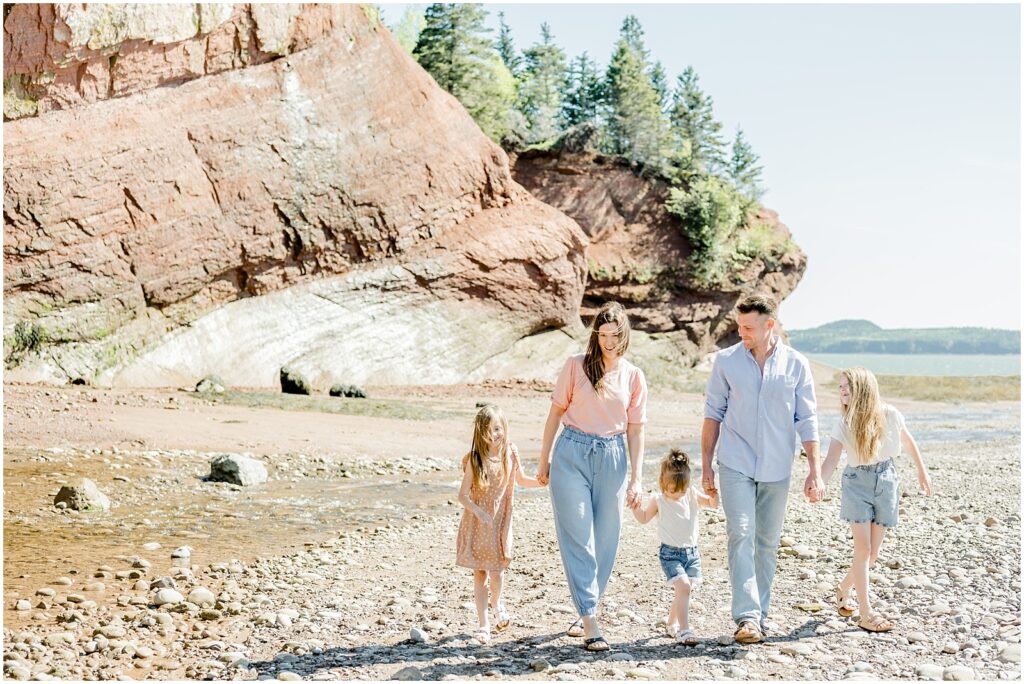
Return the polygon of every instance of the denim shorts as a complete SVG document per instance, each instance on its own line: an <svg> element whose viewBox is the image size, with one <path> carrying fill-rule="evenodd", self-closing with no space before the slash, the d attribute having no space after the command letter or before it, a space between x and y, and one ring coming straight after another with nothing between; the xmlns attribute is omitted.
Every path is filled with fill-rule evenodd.
<svg viewBox="0 0 1024 684"><path fill-rule="evenodd" d="M843 473L840 517L845 521L851 523L860 523L871 522L887 528L897 527L898 520L900 488L898 475L892 458L881 462L865 466L847 466Z"/></svg>
<svg viewBox="0 0 1024 684"><path fill-rule="evenodd" d="M701 561L698 548L694 546L680 547L671 546L663 543L659 550L659 560L667 580L667 584L671 587L676 578L684 574L690 578L693 585L702 579Z"/></svg>

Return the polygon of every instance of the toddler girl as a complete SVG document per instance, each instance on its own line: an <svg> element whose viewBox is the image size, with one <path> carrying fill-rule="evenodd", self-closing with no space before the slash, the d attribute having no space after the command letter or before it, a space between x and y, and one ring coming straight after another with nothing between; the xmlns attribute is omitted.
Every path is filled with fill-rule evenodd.
<svg viewBox="0 0 1024 684"><path fill-rule="evenodd" d="M851 569L836 588L837 609L840 615L846 617L853 615L854 609L850 604L850 590L855 587L859 605L859 627L869 632L885 632L894 628L890 621L872 612L868 590L868 569L876 560L887 529L898 525L899 480L894 461L901 451L901 444L909 451L915 463L920 488L929 497L932 492L930 478L917 445L905 425L903 417L897 409L881 402L876 377L867 369L856 367L842 371L839 387L841 413L831 437L831 444L822 468L822 479L827 484L838 463L842 451L846 451L849 460L842 477L840 518L850 523L854 546Z"/></svg>
<svg viewBox="0 0 1024 684"><path fill-rule="evenodd" d="M488 579L490 586L490 603L496 631L502 631L510 625L509 615L501 600L503 573L510 563L512 547L512 513L514 486L539 487L540 483L534 478L526 477L522 470L516 447L509 441L507 420L499 408L488 404L475 417L472 449L463 459L464 475L458 499L465 508L458 532L456 564L474 570L474 591L479 625L473 637L482 643L490 640L490 622L488 616Z"/></svg>
<svg viewBox="0 0 1024 684"><path fill-rule="evenodd" d="M689 456L674 448L662 462L659 480L660 491L632 512L639 523L644 524L657 517L660 542L659 557L669 587L674 589L675 594L667 620L667 632L682 644L690 646L698 644L698 640L689 627L688 613L690 593L702 579L701 564L698 546L698 506L714 508L718 506L718 495L707 496L691 486Z"/></svg>

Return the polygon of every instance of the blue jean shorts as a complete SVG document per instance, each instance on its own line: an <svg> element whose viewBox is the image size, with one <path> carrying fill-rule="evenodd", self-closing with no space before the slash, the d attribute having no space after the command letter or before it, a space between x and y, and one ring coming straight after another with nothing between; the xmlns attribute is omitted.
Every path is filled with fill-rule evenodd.
<svg viewBox="0 0 1024 684"><path fill-rule="evenodd" d="M845 521L851 523L874 523L887 528L895 528L898 522L900 489L898 474L892 458L881 462L865 466L847 466L843 473L840 517Z"/></svg>
<svg viewBox="0 0 1024 684"><path fill-rule="evenodd" d="M698 548L694 546L680 547L671 546L663 543L659 550L659 560L666 577L668 586L672 586L677 577L686 574L690 579L692 585L696 585L702 578L701 561Z"/></svg>

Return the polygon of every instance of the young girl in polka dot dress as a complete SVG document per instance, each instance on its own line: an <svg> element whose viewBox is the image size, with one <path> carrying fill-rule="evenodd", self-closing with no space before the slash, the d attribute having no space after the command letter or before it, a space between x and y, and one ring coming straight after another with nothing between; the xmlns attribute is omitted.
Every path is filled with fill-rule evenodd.
<svg viewBox="0 0 1024 684"><path fill-rule="evenodd" d="M509 441L507 420L499 408L488 404L480 410L475 418L472 449L463 459L464 476L458 499L465 509L457 535L456 565L474 570L474 592L479 624L473 638L483 643L489 641L491 624L488 613L488 592L496 631L502 631L510 626L510 617L501 600L504 571L511 561L512 543L512 509L515 484L529 488L543 486L534 478L528 477L523 473L516 447Z"/></svg>

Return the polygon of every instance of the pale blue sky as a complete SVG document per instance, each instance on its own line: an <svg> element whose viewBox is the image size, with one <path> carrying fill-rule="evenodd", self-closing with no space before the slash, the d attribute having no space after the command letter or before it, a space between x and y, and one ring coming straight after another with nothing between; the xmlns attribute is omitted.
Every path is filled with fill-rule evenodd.
<svg viewBox="0 0 1024 684"><path fill-rule="evenodd" d="M687 65L693 65L730 137L739 124L764 164L765 205L776 210L810 260L807 273L780 311L785 326L795 330L842 318L866 318L886 327L981 326L1019 328L1021 305L1020 170L1020 10L1018 5L666 5L621 4L585 5L488 4L489 20L497 33L497 12L503 10L519 50L539 40L541 22L549 22L556 41L572 58L585 50L605 68L625 15L639 17L652 58L663 62L672 84ZM383 4L385 22L396 23L406 5Z"/></svg>

